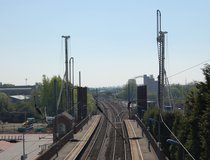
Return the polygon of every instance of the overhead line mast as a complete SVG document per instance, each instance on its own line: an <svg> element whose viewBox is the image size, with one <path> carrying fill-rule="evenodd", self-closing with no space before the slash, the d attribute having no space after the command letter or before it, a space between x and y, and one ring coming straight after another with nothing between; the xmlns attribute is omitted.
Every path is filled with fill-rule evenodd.
<svg viewBox="0 0 210 160"><path fill-rule="evenodd" d="M66 77L66 93L67 103L66 101L67 105L66 103L66 109L68 112L69 106L69 92L68 77L68 39L71 37L69 36L63 36L61 37L65 39L65 59L66 69L65 73Z"/></svg>
<svg viewBox="0 0 210 160"><path fill-rule="evenodd" d="M164 66L165 60L165 34L167 34L167 32L163 32L161 29L161 14L160 10L157 10L157 42L158 54L159 64L159 68L158 85L158 100L159 108L162 109L163 109L164 101L164 87L165 81L164 83L165 75L165 64Z"/></svg>
<svg viewBox="0 0 210 160"><path fill-rule="evenodd" d="M164 102L164 81L166 73L164 64L165 62L165 34L167 34L167 32L163 32L161 29L161 13L158 9L157 11L157 45L158 49L159 67L158 85L158 94L159 112L158 130L159 152L159 159L160 157L161 148L160 139L160 123L162 123L168 130L178 143L193 160L195 160L195 159L191 154L180 141L167 125L163 119L161 112L163 108Z"/></svg>
<svg viewBox="0 0 210 160"><path fill-rule="evenodd" d="M165 34L168 32L163 32L161 29L161 14L160 10L157 10L157 44L158 53L159 67L158 84L158 97L159 113L158 130L158 143L159 151L158 156L160 159L161 151L161 146L160 135L161 133L160 128L161 116L161 112L163 108L164 104L164 90L165 68L165 64L164 66L165 60Z"/></svg>

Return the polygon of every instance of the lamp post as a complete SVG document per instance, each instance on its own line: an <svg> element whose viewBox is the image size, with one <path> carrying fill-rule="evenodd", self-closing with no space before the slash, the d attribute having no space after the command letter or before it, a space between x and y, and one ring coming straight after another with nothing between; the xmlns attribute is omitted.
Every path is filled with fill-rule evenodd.
<svg viewBox="0 0 210 160"><path fill-rule="evenodd" d="M166 142L172 145L180 145L178 141L171 139L167 139ZM185 160L185 151L182 147L182 160Z"/></svg>
<svg viewBox="0 0 210 160"><path fill-rule="evenodd" d="M161 122L152 118L149 118L149 121L152 122L157 122L158 124L158 139L160 145L160 124Z"/></svg>
<svg viewBox="0 0 210 160"><path fill-rule="evenodd" d="M25 135L23 131L23 155L21 156L21 160L25 160L27 158L27 154L25 154Z"/></svg>
<svg viewBox="0 0 210 160"><path fill-rule="evenodd" d="M159 119L159 121L152 118L147 119L151 122L157 122L158 124L158 141L159 155L159 159L160 157L161 148L160 135L160 125L161 121Z"/></svg>
<svg viewBox="0 0 210 160"><path fill-rule="evenodd" d="M25 128L24 127L23 134L23 155L21 156L21 160L25 160L27 158L27 154L25 152L25 133L30 130L33 129L33 125L31 124L29 127Z"/></svg>

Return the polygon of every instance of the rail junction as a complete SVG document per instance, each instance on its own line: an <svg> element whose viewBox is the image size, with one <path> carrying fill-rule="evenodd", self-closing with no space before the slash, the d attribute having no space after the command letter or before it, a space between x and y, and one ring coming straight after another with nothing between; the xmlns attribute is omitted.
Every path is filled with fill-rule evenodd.
<svg viewBox="0 0 210 160"><path fill-rule="evenodd" d="M80 160L78 159L87 160L96 160L94 159L103 160L109 159L112 160L136 160L134 159L143 160L147 160L152 159L156 160L158 159L152 147L149 143L145 135L142 135L142 131L140 127L135 120L128 120L128 114L127 107L120 102L109 100L100 100L98 104L102 111L102 113L93 116L89 119L88 123L83 126L75 135L74 133L74 138L65 144L57 153L55 152L53 157L51 157L51 160L62 160L60 159L69 160Z"/></svg>

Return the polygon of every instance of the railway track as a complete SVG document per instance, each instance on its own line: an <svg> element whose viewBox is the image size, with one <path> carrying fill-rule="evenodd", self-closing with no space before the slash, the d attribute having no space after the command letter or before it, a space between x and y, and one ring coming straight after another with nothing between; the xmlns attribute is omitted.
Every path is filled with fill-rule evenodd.
<svg viewBox="0 0 210 160"><path fill-rule="evenodd" d="M115 121L115 133L114 150L112 160L119 160L117 159L129 160L131 159L130 148L130 144L129 146L127 131L123 120L126 118L127 114L127 110L121 106L120 107L119 103L111 103L111 106L113 110L114 110L116 114Z"/></svg>
<svg viewBox="0 0 210 160"><path fill-rule="evenodd" d="M118 104L108 101L101 101L99 104L103 111L106 116L106 117L103 115L101 122L90 143L86 148L86 149L80 159L85 159L85 160L89 159L93 160L98 159L103 160L107 159L114 160L129 160L131 159L130 150L130 146L128 141L126 141L127 137L127 133L126 128L124 125L123 120L126 114L126 110L122 109L124 108Z"/></svg>
<svg viewBox="0 0 210 160"><path fill-rule="evenodd" d="M93 160L98 158L100 152L99 151L102 147L104 143L107 131L108 122L107 121L105 117L103 115L101 121L101 122L94 135L91 142L90 143L81 157L81 159L85 160L89 159ZM99 104L103 106L104 106L103 109L106 114L106 112L107 108L105 107L103 103Z"/></svg>
<svg viewBox="0 0 210 160"><path fill-rule="evenodd" d="M121 114L122 116L123 112L120 112L115 119L115 129L116 127L115 133L114 148L113 154L113 158L112 158L113 160L118 159L122 159L120 158L126 159L126 146L127 148L126 144L125 135L124 127L121 117L122 119ZM120 133L120 136L117 134ZM125 155L124 156L124 157L121 156ZM117 148L122 148L120 149Z"/></svg>
<svg viewBox="0 0 210 160"><path fill-rule="evenodd" d="M127 119L128 116L126 112L127 112L126 107L122 107L119 103L114 103L111 101L99 101L99 110L103 114L97 115L90 127L80 140L68 154L65 159L68 160L76 160L74 159L81 160L79 159L86 160L122 160L141 159L139 160L148 159L155 159L155 157L151 151L148 151L147 146L148 144L146 139L141 139L140 135L140 131L136 125L135 121ZM97 118L101 118L98 121Z"/></svg>

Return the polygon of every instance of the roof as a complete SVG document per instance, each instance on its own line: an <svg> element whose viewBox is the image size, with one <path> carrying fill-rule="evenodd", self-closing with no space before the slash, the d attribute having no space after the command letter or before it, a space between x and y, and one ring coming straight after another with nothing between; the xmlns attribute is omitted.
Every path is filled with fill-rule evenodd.
<svg viewBox="0 0 210 160"><path fill-rule="evenodd" d="M63 112L57 116L59 117L64 116L68 119L70 120L74 120L74 117L69 114L69 113L65 111Z"/></svg>
<svg viewBox="0 0 210 160"><path fill-rule="evenodd" d="M9 97L19 100L25 100L30 98L30 96L28 95L13 95Z"/></svg>

